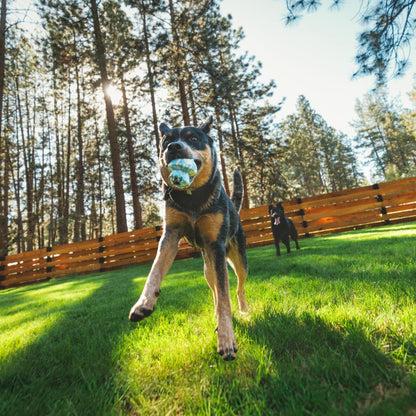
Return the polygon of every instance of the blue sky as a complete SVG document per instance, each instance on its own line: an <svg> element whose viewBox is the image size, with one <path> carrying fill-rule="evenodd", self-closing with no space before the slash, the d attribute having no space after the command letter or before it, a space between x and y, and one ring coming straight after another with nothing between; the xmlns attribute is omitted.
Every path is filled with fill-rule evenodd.
<svg viewBox="0 0 416 416"><path fill-rule="evenodd" d="M315 110L322 115L329 125L353 137L354 130L350 125L355 116L354 106L357 98L361 98L374 87L374 79L370 77L351 78L357 67L354 61L357 44L356 38L362 27L359 23L358 13L360 6L360 0L346 2L336 10L329 10L327 1L314 13L307 14L295 24L287 26L283 23L286 10L285 0L222 0L221 12L233 15L234 26L243 26L246 37L241 46L243 50L247 50L263 63L263 75L266 80L273 79L277 82L276 98L286 97L286 101L280 113L280 118L294 112L297 97L302 94L308 99ZM407 95L411 90L414 84L413 76L415 69L414 65L409 67L405 77L389 81L388 87L391 97L399 96L404 105L410 105Z"/></svg>
<svg viewBox="0 0 416 416"><path fill-rule="evenodd" d="M279 114L280 118L294 112L297 98L302 94L309 100L313 108L333 127L353 137L354 131L350 124L355 116L354 106L357 98L361 98L374 87L374 79L370 77L362 77L358 79L352 79L352 75L357 69L354 59L357 45L356 37L363 27L359 24L359 13L361 0L353 0L346 2L337 10L329 10L328 6L333 0L322 1L323 5L314 13L307 14L296 23L289 26L284 25L284 17L286 13L286 0L222 0L221 9L223 13L232 14L235 27L243 27L246 37L242 43L242 49L255 56L263 65L263 77L266 82L273 78L277 82L276 101L286 97L283 107ZM411 105L407 95L415 84L413 75L416 71L416 65L410 65L405 77L389 81L388 86L391 97L399 96L405 106ZM26 10L33 0L14 0L10 7ZM27 19L36 17L33 12ZM412 57L416 60L415 52Z"/></svg>

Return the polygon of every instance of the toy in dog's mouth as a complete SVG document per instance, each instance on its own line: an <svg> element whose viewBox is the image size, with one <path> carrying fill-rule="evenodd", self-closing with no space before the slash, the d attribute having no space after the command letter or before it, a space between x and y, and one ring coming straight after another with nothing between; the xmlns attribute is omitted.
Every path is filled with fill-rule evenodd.
<svg viewBox="0 0 416 416"><path fill-rule="evenodd" d="M168 168L170 172L169 181L176 187L182 189L188 188L191 184L194 178L197 174L199 169L201 168L202 162L199 160L185 158L181 159L174 159L168 164Z"/></svg>
<svg viewBox="0 0 416 416"><path fill-rule="evenodd" d="M277 227L280 223L280 217L275 217L275 222L274 223Z"/></svg>

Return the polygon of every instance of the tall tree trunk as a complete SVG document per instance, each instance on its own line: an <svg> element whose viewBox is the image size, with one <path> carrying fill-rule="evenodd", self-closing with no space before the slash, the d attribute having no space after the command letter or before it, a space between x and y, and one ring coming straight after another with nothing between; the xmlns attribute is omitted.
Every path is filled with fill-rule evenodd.
<svg viewBox="0 0 416 416"><path fill-rule="evenodd" d="M192 117L192 122L194 126L198 126L197 116L196 111L196 109L192 87L192 78L187 61L185 59L184 61L184 68L186 72L187 76L187 82L185 83L187 88Z"/></svg>
<svg viewBox="0 0 416 416"><path fill-rule="evenodd" d="M55 242L56 236L56 223L54 215L55 215L55 205L54 201L55 196L53 168L53 164L56 163L56 164L61 163L57 160L53 162L52 150L52 146L51 133L48 136L48 147L49 153L48 151L49 160L48 160L50 180L51 183L49 185L50 189L49 198L49 218L48 237L48 241L47 246L53 246ZM54 105L54 112L55 110L55 103ZM55 95L55 91L53 94Z"/></svg>
<svg viewBox="0 0 416 416"><path fill-rule="evenodd" d="M0 237L0 258L8 254L9 244L8 218L9 212L9 198L10 176L10 172L12 172L12 165L10 159L10 147L8 138L4 136L4 149L0 149L0 153L3 152L3 164L4 168L3 179L3 193L0 192L3 204L2 209L0 212L0 234L2 234Z"/></svg>
<svg viewBox="0 0 416 416"><path fill-rule="evenodd" d="M55 67L52 71L53 93L54 130L55 144L55 163L50 159L51 183L51 219L50 226L54 225L54 229L50 237L49 246L53 246L57 235L57 240L58 244L64 244L65 238L64 220L63 216L64 208L64 183L62 171L63 171L63 152L61 152L61 130L59 120L58 98L57 77ZM53 190L55 185L54 175L56 179L56 196L57 200L56 205L56 221L54 218L54 201L53 203L54 194ZM54 165L56 168L55 176L52 169Z"/></svg>
<svg viewBox="0 0 416 416"><path fill-rule="evenodd" d="M62 139L62 147L61 151L62 157L66 154L66 162L63 161L63 167L65 171L62 172L64 179L63 181L65 185L62 189L63 193L62 198L63 209L62 214L62 229L64 241L60 244L65 244L69 242L69 199L70 177L71 160L72 150L72 119L71 112L72 106L71 95L71 84L72 83L68 82L68 110L67 133L67 140L66 151L65 153L63 141ZM68 69L68 74L67 79L70 80L70 72Z"/></svg>
<svg viewBox="0 0 416 416"><path fill-rule="evenodd" d="M6 167L6 149L8 145L5 138L2 133L4 84L5 72L5 43L6 21L6 0L2 0L1 3L0 30L0 183L2 183L0 191L0 257L7 255L8 237L8 194L9 196L8 185L9 175ZM4 167L2 172L1 167Z"/></svg>
<svg viewBox="0 0 416 416"><path fill-rule="evenodd" d="M2 132L3 106L4 85L5 73L5 56L6 48L5 50L6 27L6 0L1 0L1 5L0 28L0 135Z"/></svg>
<svg viewBox="0 0 416 416"><path fill-rule="evenodd" d="M37 205L36 211L37 217L37 228L38 244L38 248L41 248L45 246L45 238L44 227L43 225L45 221L44 214L45 216L45 177L46 157L45 153L47 147L45 126L44 126L46 114L43 113L41 122L42 126L42 139L41 162L41 167L40 178L36 201Z"/></svg>
<svg viewBox="0 0 416 416"><path fill-rule="evenodd" d="M229 183L227 174L226 170L224 154L224 147L222 131L221 127L220 114L219 104L217 102L215 105L215 109L217 124L218 138L219 142L220 156L220 160L223 179L225 189L228 195L230 195Z"/></svg>
<svg viewBox="0 0 416 416"><path fill-rule="evenodd" d="M112 164L116 203L116 211L117 233L127 232L126 210L124 194L122 176L119 145L118 140L113 105L107 90L110 84L108 79L106 58L105 53L105 48L102 37L96 0L90 0L91 10L93 19L96 51L96 56L99 67L105 103L107 118L107 123L109 134L110 147Z"/></svg>
<svg viewBox="0 0 416 416"><path fill-rule="evenodd" d="M32 227L33 215L33 175L30 151L29 138L25 137L23 116L22 111L22 107L20 95L20 89L18 75L15 80L17 103L18 123L20 127L20 131L22 142L22 149L24 166L26 187L26 204L27 230L26 239L27 243L26 248L29 251L33 250L33 231ZM29 124L27 113L27 122ZM27 127L27 133L29 130Z"/></svg>
<svg viewBox="0 0 416 416"><path fill-rule="evenodd" d="M30 115L28 91L25 87L26 126L26 137L27 141L24 145L24 135L22 135L23 148L23 152L26 162L25 161L26 184L26 199L27 221L27 251L31 251L34 250L36 223L36 215L34 207L35 199L35 180L34 143L33 134L31 133L30 122ZM35 108L33 114L33 125L35 125ZM20 121L23 125L23 120Z"/></svg>
<svg viewBox="0 0 416 416"><path fill-rule="evenodd" d="M189 110L187 100L185 81L183 76L184 70L180 63L186 58L182 56L180 42L176 27L176 19L172 0L169 0L169 6L171 22L173 42L175 44L173 45L176 56L174 60L178 85L179 95L182 111L183 120L185 125L188 126L192 123L190 121Z"/></svg>
<svg viewBox="0 0 416 416"><path fill-rule="evenodd" d="M85 210L84 197L85 191L83 149L82 126L81 90L80 84L78 63L75 67L76 80L77 106L77 134L78 150L77 173L76 209L74 231L74 242L86 240L86 233Z"/></svg>
<svg viewBox="0 0 416 416"><path fill-rule="evenodd" d="M17 254L25 251L23 224L21 204L21 189L20 185L22 181L20 174L20 167L19 154L21 150L20 142L19 137L19 129L17 129L15 143L18 153L16 156L16 160L12 162L10 152L8 155L8 165L11 175L14 191L15 200L17 212L17 234L16 238ZM16 120L14 122L17 127L18 125L17 117L19 116L15 115ZM14 164L17 166L16 171L12 168Z"/></svg>
<svg viewBox="0 0 416 416"><path fill-rule="evenodd" d="M249 207L249 203L248 190L246 176L245 163L240 144L240 133L238 128L238 124L232 104L229 104L229 110L231 126L234 148L235 156L237 161L239 165L241 176L242 176L244 193L243 195L242 208L247 210Z"/></svg>
<svg viewBox="0 0 416 416"><path fill-rule="evenodd" d="M146 59L148 80L150 96L151 100L152 112L153 130L154 128L155 139L157 154L159 154L160 141L160 137L158 125L158 121L156 107L155 92L155 88L154 77L152 67L150 50L149 41L149 37L147 25L147 16L145 8L142 1L139 2L139 8L142 19L143 37L145 48Z"/></svg>
<svg viewBox="0 0 416 416"><path fill-rule="evenodd" d="M132 134L129 114L127 98L125 84L123 76L121 76L121 86L123 102L123 112L125 123L127 140L128 158L129 165L132 194L133 205L134 219L135 229L140 229L143 227L142 220L142 209L140 201L139 189L138 185L136 167Z"/></svg>
<svg viewBox="0 0 416 416"><path fill-rule="evenodd" d="M101 148L101 144L98 126L96 117L95 119L95 135L97 155L98 167L98 186L99 206L98 229L98 237L102 237L103 229L103 176L102 171L101 154L100 150Z"/></svg>

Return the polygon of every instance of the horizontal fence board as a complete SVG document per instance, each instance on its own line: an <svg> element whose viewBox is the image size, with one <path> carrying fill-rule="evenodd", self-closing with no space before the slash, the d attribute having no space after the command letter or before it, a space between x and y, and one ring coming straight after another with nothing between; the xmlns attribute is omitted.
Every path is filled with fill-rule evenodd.
<svg viewBox="0 0 416 416"><path fill-rule="evenodd" d="M416 177L411 177L413 178L408 178L382 183L379 184L379 188L382 194L396 193L404 191L412 190L416 190Z"/></svg>
<svg viewBox="0 0 416 416"><path fill-rule="evenodd" d="M7 266L5 265L21 262L28 261L32 261L32 260L41 258L45 256L46 256L47 252L46 248L43 248L38 250L27 252L16 254L9 255L5 257L5 260L1 260L0 262L0 266Z"/></svg>
<svg viewBox="0 0 416 416"><path fill-rule="evenodd" d="M98 262L92 263L85 262L66 268L54 268L49 274L51 278L55 278L68 276L80 274L84 274L101 271L101 266Z"/></svg>
<svg viewBox="0 0 416 416"><path fill-rule="evenodd" d="M5 266L4 267L4 271L5 271L9 274L22 272L30 270L35 270L43 268L47 267L46 266L46 261L45 257L40 259L35 259L31 261L27 261L23 262L15 263L14 262ZM0 272L1 276L2 272Z"/></svg>
<svg viewBox="0 0 416 416"><path fill-rule="evenodd" d="M99 247L100 244L97 239L93 240L88 240L83 242L71 243L54 247L50 247L48 252L45 254L48 255L56 254L75 253L91 249L95 249Z"/></svg>
<svg viewBox="0 0 416 416"><path fill-rule="evenodd" d="M7 280L0 281L0 285L3 287L7 287L25 284L31 283L40 280L50 279L50 277L46 270L42 270L38 271L27 271L23 273L16 275L11 275Z"/></svg>
<svg viewBox="0 0 416 416"><path fill-rule="evenodd" d="M154 239L162 234L162 227L152 227L147 229L139 230L135 230L134 232L130 232L117 234L110 236L104 237L102 242L100 244L105 247L107 247L120 244L120 243L125 242L143 241L149 239Z"/></svg>
<svg viewBox="0 0 416 416"><path fill-rule="evenodd" d="M112 264L129 259L132 263L133 264L139 264L142 262L144 262L149 259L153 259L156 255L156 250L152 251L150 251L145 253L139 252L141 253L129 253L127 252L110 256L104 257L104 260L102 264L105 266L111 264Z"/></svg>
<svg viewBox="0 0 416 416"><path fill-rule="evenodd" d="M7 288L73 275L115 269L135 264L144 264L152 262L156 255L159 241L163 232L163 226L157 226L104 237L92 240L39 249L31 252L10 255L0 259L0 288ZM416 220L416 177L394 181L304 198L299 198L282 202L287 217L291 218L297 229L300 238L304 238L347 231L369 227L377 227L387 224L394 224ZM271 222L268 212L268 204L250 209L241 210L240 215L245 233L248 248L274 244ZM200 256L201 251L189 245L185 240L181 240L175 260Z"/></svg>

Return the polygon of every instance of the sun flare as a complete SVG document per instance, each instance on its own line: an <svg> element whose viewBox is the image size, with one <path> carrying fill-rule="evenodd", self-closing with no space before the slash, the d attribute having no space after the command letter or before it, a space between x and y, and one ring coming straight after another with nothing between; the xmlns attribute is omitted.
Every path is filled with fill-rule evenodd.
<svg viewBox="0 0 416 416"><path fill-rule="evenodd" d="M122 92L116 87L112 84L111 84L105 88L105 92L110 98L113 104L118 104L121 100L122 96Z"/></svg>

